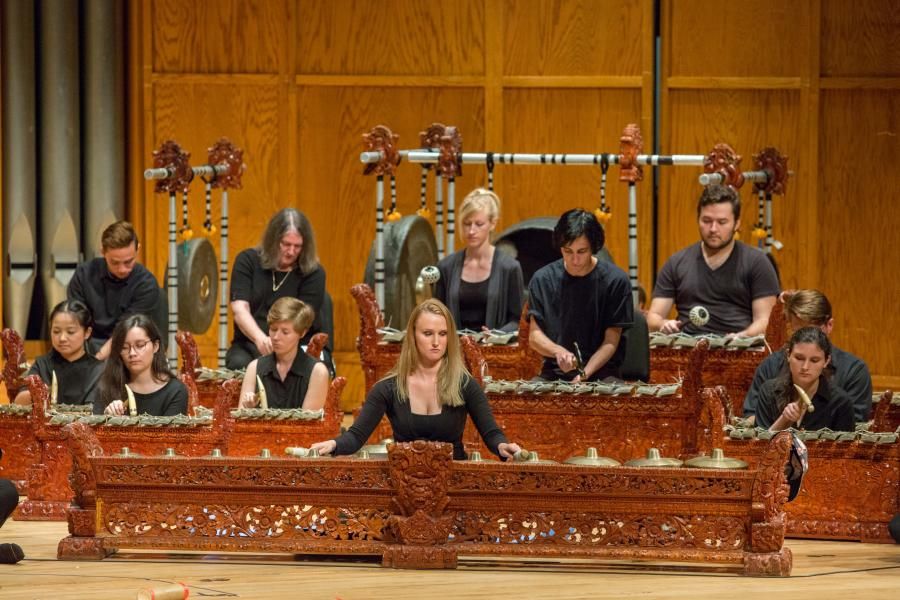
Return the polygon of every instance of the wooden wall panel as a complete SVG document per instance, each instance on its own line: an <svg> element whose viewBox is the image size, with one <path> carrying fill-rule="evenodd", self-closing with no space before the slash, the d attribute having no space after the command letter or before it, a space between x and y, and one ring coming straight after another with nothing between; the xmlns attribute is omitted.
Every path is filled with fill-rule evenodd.
<svg viewBox="0 0 900 600"><path fill-rule="evenodd" d="M463 144L478 148L483 147L483 92L478 88L365 88L312 87L301 90L298 97L299 125L296 138L299 150L299 189L291 195L291 202L306 213L315 227L321 260L327 270L328 288L335 302L336 347L345 350L354 349L358 326L358 313L349 291L351 286L362 281L366 260L375 232L375 177L362 175L363 167L358 158L363 148L362 134L378 124L388 125L399 137L400 148L415 148L419 146L418 133L437 120L449 125L456 125L463 133ZM419 205L419 184L420 168L404 162L398 174L398 209L405 215L414 214ZM470 176L467 168L457 183L457 203L474 184L475 168ZM389 204L389 186L386 184L386 209ZM433 194L428 201L433 212ZM402 329L406 324L393 324Z"/></svg>
<svg viewBox="0 0 900 600"><path fill-rule="evenodd" d="M900 355L893 340L893 332L900 330L900 317L896 308L896 299L900 290L897 275L899 252L895 242L900 225L900 214L896 209L896 198L900 183L897 167L900 163L900 91L823 91L821 119L822 138L820 150L821 163L819 196L822 237L818 250L822 266L822 287L834 304L836 323L834 339L839 346L858 355L867 361L873 374L900 375Z"/></svg>
<svg viewBox="0 0 900 600"><path fill-rule="evenodd" d="M856 0L850 3L843 0L822 0L822 39L821 72L822 76L869 76L900 77L900 14L895 0Z"/></svg>
<svg viewBox="0 0 900 600"><path fill-rule="evenodd" d="M745 0L738 2L721 2L716 0L667 1L671 26L670 38L664 41L672 46L670 76L720 76L735 77L758 76L799 76L805 64L804 44L798 44L796 37L799 24L808 18L808 8L805 2L784 2L780 0Z"/></svg>
<svg viewBox="0 0 900 600"><path fill-rule="evenodd" d="M244 160L247 166L240 189L229 192L229 251L231 264L239 251L257 244L265 224L272 213L291 202L294 191L287 188L280 174L285 169L287 134L282 125L286 120L286 108L278 84L235 85L226 78L197 84L161 81L154 84L152 98L154 129L150 135L156 148L165 139L174 139L191 154L191 164L206 163L207 148L220 137L227 137L244 151ZM143 259L161 282L167 260L168 195L153 195L153 183L146 183L148 212ZM196 234L200 234L203 221L204 189L202 182L196 181L191 184L189 200L191 225ZM217 344L216 319L208 332L197 337L206 362L213 366ZM212 214L217 227L221 209L221 190L213 191ZM209 238L218 253L220 237L218 232ZM178 222L180 227L180 202L178 198Z"/></svg>
<svg viewBox="0 0 900 600"><path fill-rule="evenodd" d="M804 250L797 246L796 231L802 200L796 194L796 177L815 177L802 162L798 145L798 92L765 90L678 90L670 93L671 113L667 151L680 154L707 154L717 142L728 142L742 157L742 169L753 170L753 154L771 144L789 157L789 168L795 172L794 181L788 182L788 195L774 198L773 208L774 235L785 243L785 248L775 253L784 286L798 286L796 267L798 254ZM685 246L699 241L695 206L702 191L697 179L703 168L697 167L662 168L660 193L658 204L659 226L659 267L674 252ZM757 199L749 183L741 189L742 211L741 239L752 244L751 232L757 217Z"/></svg>
<svg viewBox="0 0 900 600"><path fill-rule="evenodd" d="M635 2L570 0L504 0L504 46L512 50L504 54L504 74L553 76L564 75L639 75L642 67L641 47L642 21L642 5Z"/></svg>
<svg viewBox="0 0 900 600"><path fill-rule="evenodd" d="M189 2L182 0L153 0L151 9L153 50L151 59L154 73L276 73L284 60L279 58L287 44L285 25L288 21L288 0L200 0Z"/></svg>
<svg viewBox="0 0 900 600"><path fill-rule="evenodd" d="M298 0L296 73L305 74L356 75L479 75L484 73L484 0L457 0L451 4L431 2L410 2L406 0L383 0L379 2L360 2L356 0Z"/></svg>
<svg viewBox="0 0 900 600"><path fill-rule="evenodd" d="M618 152L620 135L626 124L640 121L640 90L591 90L514 89L505 91L504 99L506 131L503 144L520 152L560 152L583 153ZM558 216L570 208L580 206L592 211L599 206L600 190L600 168L590 166L500 166L495 169L495 184L504 201L504 212L502 228L528 218L540 216ZM609 169L607 184L607 200L614 216L607 229L607 244L617 264L627 272L628 266L628 199L627 184L618 182L619 168L614 166ZM640 280L646 288L651 279L651 252L652 226L649 177L649 169L645 169L646 181L639 184L639 224Z"/></svg>

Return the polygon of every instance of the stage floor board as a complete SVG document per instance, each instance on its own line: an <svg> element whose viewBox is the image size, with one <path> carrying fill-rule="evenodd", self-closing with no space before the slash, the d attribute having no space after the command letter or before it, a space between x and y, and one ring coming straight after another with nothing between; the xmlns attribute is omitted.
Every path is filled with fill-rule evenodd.
<svg viewBox="0 0 900 600"><path fill-rule="evenodd" d="M353 562L328 563L286 555L196 555L128 552L102 562L56 561L57 542L68 533L65 523L8 521L0 530L0 542L15 542L23 547L27 558L17 565L0 565L0 597L4 600L33 599L74 600L133 599L139 589L179 581L191 587L191 598L289 598L343 600L386 598L401 600L437 596L444 600L454 598L559 599L578 598L654 598L749 597L753 594L789 594L792 598L841 599L895 598L900 586L900 545L788 540L794 556L793 577L782 579L743 578L729 573L701 574L688 569L664 573L647 571L639 564L627 563L601 568L576 562L530 564L522 561L489 560L465 561L457 571L406 571L381 568L376 562Z"/></svg>

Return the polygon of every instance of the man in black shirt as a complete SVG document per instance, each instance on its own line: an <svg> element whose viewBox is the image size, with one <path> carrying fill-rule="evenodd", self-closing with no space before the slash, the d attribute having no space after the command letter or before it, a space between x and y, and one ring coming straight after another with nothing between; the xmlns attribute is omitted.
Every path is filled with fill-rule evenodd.
<svg viewBox="0 0 900 600"><path fill-rule="evenodd" d="M67 298L81 301L90 309L94 322L91 338L88 343L89 349L101 361L108 357L110 344L109 339L116 324L124 317L134 314L144 314L151 317L155 316L161 296L159 287L154 275L136 260L140 245L132 225L126 221L118 221L105 228L101 238L102 256L79 265L67 289Z"/></svg>
<svg viewBox="0 0 900 600"><path fill-rule="evenodd" d="M553 237L555 245L561 250L562 258L538 270L529 283L530 346L545 358L540 377L549 380L563 379L576 381L601 380L607 377L620 377L625 348L620 342L622 331L633 324L633 300L629 282L625 273L613 264L598 260L595 254L602 249L605 239L604 231L593 215L581 209L573 209L563 214L555 227ZM578 353L583 363L579 369Z"/></svg>
<svg viewBox="0 0 900 600"><path fill-rule="evenodd" d="M681 331L693 335L706 333L727 334L746 337L764 334L768 324L769 315L779 292L778 278L771 263L762 252L735 240L734 235L740 226L740 199L736 191L728 186L712 185L705 188L698 203L697 212L701 243L689 246L670 257L658 275L647 317L649 329L669 334ZM711 317L705 325L696 325L690 322L689 313L696 306L704 306ZM678 311L676 319L667 319L673 303Z"/></svg>

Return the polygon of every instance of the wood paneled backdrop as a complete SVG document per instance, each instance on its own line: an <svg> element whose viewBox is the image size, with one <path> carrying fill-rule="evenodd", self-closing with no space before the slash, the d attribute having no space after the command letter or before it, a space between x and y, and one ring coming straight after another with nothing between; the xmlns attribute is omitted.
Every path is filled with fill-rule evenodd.
<svg viewBox="0 0 900 600"><path fill-rule="evenodd" d="M161 278L166 260L167 198L155 196L140 175L160 141L173 137L202 162L209 144L225 135L245 150L244 188L231 194L231 255L256 243L269 216L282 206L296 206L311 218L335 307L337 365L352 381L344 395L347 407L362 401L362 380L354 344L359 322L348 288L360 280L374 231L374 180L360 175L361 134L380 123L392 127L404 149L418 146L418 132L435 120L460 127L465 151L617 152L619 132L629 121L641 124L647 151L653 149L654 0L460 0L450 3L343 0L131 0L129 21L131 113L129 131L130 213L146 239L144 261ZM662 153L705 154L717 141L729 141L743 156L746 169L759 149L772 144L788 155L793 173L787 197L775 199L775 234L786 246L777 255L784 287L821 287L836 305L835 342L868 360L878 387L900 385L900 364L890 332L900 331L900 317L888 304L898 293L895 240L900 221L890 193L899 188L900 20L891 0L715 1L659 1L662 71L659 134ZM600 193L598 168L499 166L495 185L504 202L499 230L528 217L557 214L575 205L595 208ZM695 202L700 190L696 168L661 169L656 258L659 265L675 250L696 240ZM627 256L627 193L612 167L608 196L614 215L607 242L621 265ZM653 281L651 176L639 187L641 282L649 291ZM401 213L412 214L418 203L418 167L403 165L398 181ZM459 183L460 195L486 181L483 169L469 165ZM215 362L215 327L199 339L205 362ZM744 240L755 222L755 199L745 190ZM202 207L202 189L194 186L193 208ZM203 219L195 209L194 229Z"/></svg>
<svg viewBox="0 0 900 600"><path fill-rule="evenodd" d="M362 401L362 384L355 347L357 313L348 288L360 280L374 231L374 182L360 173L361 134L377 124L390 125L405 149L417 146L419 132L434 120L459 126L466 150L573 152L617 151L620 131L629 121L641 124L647 150L653 145L653 0L466 0L441 4L394 0L372 3L355 0L235 0L221 1L141 0L132 15L134 89L142 103L132 119L134 215L147 231L147 262L158 276L164 272L167 207L138 176L154 147L171 136L201 159L211 141L224 134L244 148L248 168L242 190L231 195L231 253L255 244L270 214L288 204L305 211L314 225L335 306L337 367L352 380L344 399L349 407ZM892 242L900 217L890 204L890 191L900 187L897 171L900 64L898 16L890 0L781 2L777 0L746 0L735 2L662 0L659 5L662 58L660 140L663 153L706 153L718 140L732 143L750 169L753 152L772 144L789 156L793 175L787 197L775 199L775 234L786 246L777 255L785 287L821 287L836 305L835 343L867 359L879 386L900 385L900 363L887 332L900 330L900 317L887 306L898 290L893 266L900 255ZM558 214L574 205L597 206L600 174L594 167L497 167L496 187L504 201L500 229L528 217ZM699 191L694 168L661 170L656 261L697 239L694 208ZM622 265L627 254L627 194L612 168L608 195L614 214L608 244ZM653 282L651 177L639 188L641 281L649 291ZM398 177L400 211L407 215L417 208L419 169L406 164ZM460 180L460 193L485 182L484 170L471 165ZM745 192L744 240L755 222L755 198ZM199 339L206 362L214 361L214 329Z"/></svg>

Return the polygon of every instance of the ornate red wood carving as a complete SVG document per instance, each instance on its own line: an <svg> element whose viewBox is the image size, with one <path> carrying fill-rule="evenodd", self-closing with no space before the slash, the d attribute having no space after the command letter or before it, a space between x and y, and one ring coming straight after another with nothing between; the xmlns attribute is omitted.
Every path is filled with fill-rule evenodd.
<svg viewBox="0 0 900 600"><path fill-rule="evenodd" d="M443 134L439 140L439 148L440 156L437 164L437 168L441 176L448 179L462 175L462 138L457 128L453 126L447 126Z"/></svg>
<svg viewBox="0 0 900 600"><path fill-rule="evenodd" d="M732 147L726 143L717 143L709 153L704 161L704 171L707 173L717 173L723 176L723 185L728 185L735 188L740 188L744 182L744 177L741 171L740 165L742 157L736 153Z"/></svg>
<svg viewBox="0 0 900 600"><path fill-rule="evenodd" d="M0 333L0 341L2 341L3 357L5 362L4 367L2 372L3 382L5 384L10 401L12 402L16 393L24 384L22 376L25 370L22 365L26 364L26 358L24 348L24 342L17 332L13 329L5 328Z"/></svg>
<svg viewBox="0 0 900 600"><path fill-rule="evenodd" d="M785 195L788 176L787 157L783 155L774 147L766 147L758 154L754 155L754 161L755 169L759 171L765 171L768 176L767 181L754 183L754 192L763 192L778 195Z"/></svg>
<svg viewBox="0 0 900 600"><path fill-rule="evenodd" d="M383 154L380 162L367 164L364 169L364 175L374 174L378 176L388 175L393 176L396 168L402 159L396 146L399 136L385 126L377 125L369 132L363 135L365 151L379 151Z"/></svg>
<svg viewBox="0 0 900 600"><path fill-rule="evenodd" d="M767 349L731 350L720 348L710 349L703 370L702 385L708 387L724 386L728 396L731 400L730 410L727 410L727 418L743 415L743 402L758 366L770 353L783 347L787 338L783 303L777 302L772 311L766 333ZM666 383L678 380L684 373L687 367L689 351L683 349L662 347L655 347L650 349L650 381L656 383Z"/></svg>
<svg viewBox="0 0 900 600"><path fill-rule="evenodd" d="M753 575L788 575L791 556L782 545L767 552L755 547L751 532L756 525L779 524L779 497L761 495L755 490L772 489L784 475L778 468L741 471L678 469L597 468L585 466L454 462L448 444L415 442L391 446L389 460L336 459L180 458L173 460L111 456L85 457L94 472L96 517L93 528L73 527L82 534L69 536L59 544L60 559L99 558L120 548L134 548L379 555L385 565L404 568L453 568L459 555L499 555L544 558L578 557L596 560L635 560L732 564ZM75 504L69 518L74 519L85 508ZM783 449L777 446L764 456L780 455ZM754 503L766 505L766 510L754 510Z"/></svg>
<svg viewBox="0 0 900 600"><path fill-rule="evenodd" d="M226 165L229 170L225 173L216 175L211 182L212 188L231 189L242 189L242 176L247 167L243 162L243 150L237 147L229 140L223 137L216 141L208 150L208 163L215 166L220 165Z"/></svg>
<svg viewBox="0 0 900 600"><path fill-rule="evenodd" d="M161 144L160 148L153 152L153 167L168 169L171 175L165 179L157 180L155 186L155 193L170 192L179 192L187 189L193 178L193 171L189 163L190 153L183 150L178 143L172 140L167 140Z"/></svg>
<svg viewBox="0 0 900 600"><path fill-rule="evenodd" d="M637 156L642 152L643 146L642 134L640 128L634 123L626 125L620 138L620 148L619 161L620 171L619 180L625 182L635 183L643 179L643 173L642 168L637 162Z"/></svg>
<svg viewBox="0 0 900 600"><path fill-rule="evenodd" d="M870 431L881 432L897 431L900 426L900 404L894 403L892 391L888 390L883 393L875 404L873 410L873 422Z"/></svg>

